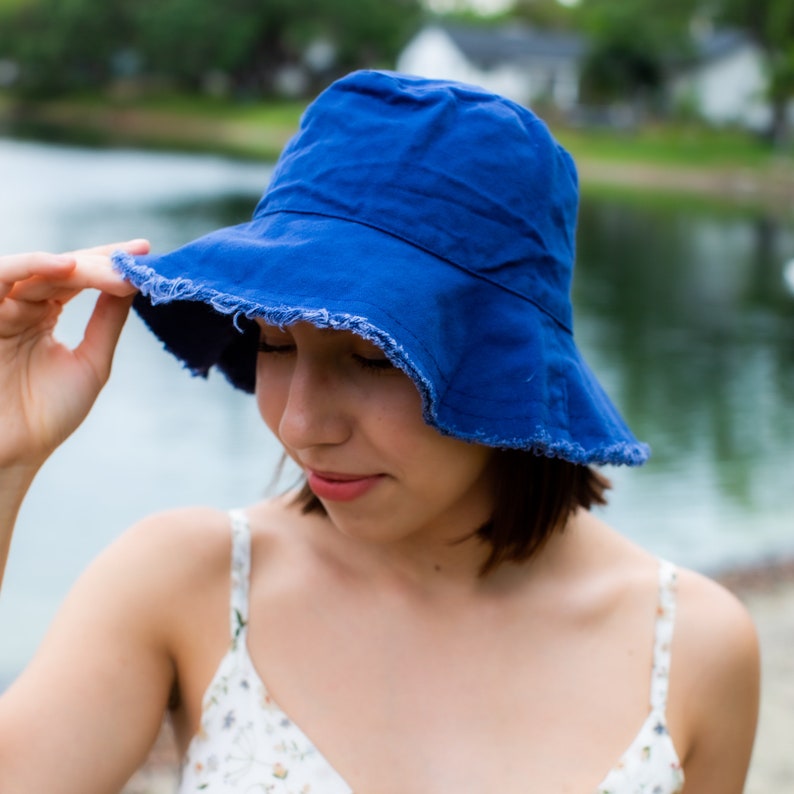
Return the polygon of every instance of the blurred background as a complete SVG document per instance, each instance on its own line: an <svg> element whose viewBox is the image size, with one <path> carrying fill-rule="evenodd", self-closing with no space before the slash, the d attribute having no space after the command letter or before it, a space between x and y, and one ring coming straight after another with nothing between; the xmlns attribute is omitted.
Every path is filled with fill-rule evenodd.
<svg viewBox="0 0 794 794"><path fill-rule="evenodd" d="M389 68L481 84L531 107L546 120L579 164L582 193L574 299L577 337L586 357L640 438L650 443L655 454L643 469L614 472L615 490L605 518L658 554L724 579L758 610L770 657L794 643L794 502L794 3L778 0L375 0L0 0L0 251L63 250L145 235L162 251L216 227L248 220L281 147L296 129L302 109L328 82L354 68ZM90 559L133 521L152 511L195 502L226 508L254 500L270 488L280 451L262 427L250 398L234 393L219 375L206 382L189 378L133 316L122 339L113 378L84 427L48 462L23 510L0 606L0 689L14 678L33 652L65 592ZM754 792L789 790L794 769L781 767L774 737L794 730L768 718L757 753L771 783L764 789L757 771ZM77 342L93 298L82 295L65 314L62 334ZM771 671L777 705L794 706L794 669Z"/></svg>

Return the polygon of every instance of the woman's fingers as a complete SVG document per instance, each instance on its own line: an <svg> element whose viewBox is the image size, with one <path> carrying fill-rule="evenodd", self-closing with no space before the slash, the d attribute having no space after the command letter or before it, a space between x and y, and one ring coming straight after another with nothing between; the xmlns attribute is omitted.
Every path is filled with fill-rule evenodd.
<svg viewBox="0 0 794 794"><path fill-rule="evenodd" d="M133 255L139 255L148 253L150 249L150 244L148 240L141 238L137 238L129 241L113 243L69 252L70 255L94 254L108 256L117 250L121 250Z"/></svg>
<svg viewBox="0 0 794 794"><path fill-rule="evenodd" d="M15 284L27 281L35 277L62 279L67 277L76 266L76 259L70 255L59 255L38 252L34 253L0 256L0 302L14 289Z"/></svg>
<svg viewBox="0 0 794 794"><path fill-rule="evenodd" d="M108 254L119 249L135 254L147 252L148 242L132 241L59 256L37 253L0 257L0 426L9 432L0 433L0 460L14 464L37 465L81 423L109 375L114 351L136 290L114 270ZM80 343L74 350L60 343L52 336L64 302L84 289L98 289L99 296Z"/></svg>
<svg viewBox="0 0 794 794"><path fill-rule="evenodd" d="M23 281L18 281L6 295L12 299L31 302L52 300L64 303L80 291L86 289L95 289L121 297L133 294L137 290L113 269L111 260L107 255L92 253L76 253L74 257L75 266L68 272L36 275Z"/></svg>
<svg viewBox="0 0 794 794"><path fill-rule="evenodd" d="M0 339L9 339L34 329L39 333L53 328L61 312L61 305L54 302L42 302L0 301Z"/></svg>
<svg viewBox="0 0 794 794"><path fill-rule="evenodd" d="M138 239L127 242L114 243L59 255L43 253L32 253L0 257L0 301L8 297L15 300L30 301L53 300L64 303L83 289L92 288L119 296L131 295L135 290L113 268L108 255L117 250L122 250L132 254L142 254L148 252L149 244L147 240Z"/></svg>
<svg viewBox="0 0 794 794"><path fill-rule="evenodd" d="M123 297L134 294L137 290L115 270L108 255L93 253L79 253L75 255L77 262L77 267L71 276L75 282L74 286L80 289L92 288L118 296Z"/></svg>

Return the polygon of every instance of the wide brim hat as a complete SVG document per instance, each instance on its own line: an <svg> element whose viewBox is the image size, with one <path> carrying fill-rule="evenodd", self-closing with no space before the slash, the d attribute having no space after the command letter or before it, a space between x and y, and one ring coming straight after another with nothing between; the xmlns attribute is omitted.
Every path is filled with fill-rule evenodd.
<svg viewBox="0 0 794 794"><path fill-rule="evenodd" d="M543 122L524 107L476 87L385 72L365 71L351 74L326 89L306 110L298 133L286 147L251 221L212 232L168 254L143 256L114 254L115 267L140 290L134 308L169 350L195 374L206 375L215 366L239 389L254 391L258 333L255 317L283 327L298 322L353 331L376 344L413 379L422 397L425 421L444 434L495 447L523 449L581 464L641 464L649 456L648 446L637 441L581 356L573 340L570 293L578 196L576 170L570 157L554 140Z"/></svg>

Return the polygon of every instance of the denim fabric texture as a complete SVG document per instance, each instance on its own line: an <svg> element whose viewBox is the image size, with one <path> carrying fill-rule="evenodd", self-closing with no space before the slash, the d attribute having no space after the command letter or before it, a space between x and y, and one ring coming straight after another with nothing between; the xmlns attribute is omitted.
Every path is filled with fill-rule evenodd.
<svg viewBox="0 0 794 794"><path fill-rule="evenodd" d="M575 164L534 112L475 86L380 71L358 71L332 84L306 109L298 132L286 147L250 222L215 231L168 254L143 256L113 255L116 268L141 290L134 307L155 334L195 374L206 375L215 366L238 388L253 391L257 336L252 317L283 325L305 320L318 326L351 330L378 344L414 381L422 396L426 421L443 433L490 446L526 449L578 463L638 465L645 461L650 451L634 437L574 345L570 291L575 252L578 185Z"/></svg>

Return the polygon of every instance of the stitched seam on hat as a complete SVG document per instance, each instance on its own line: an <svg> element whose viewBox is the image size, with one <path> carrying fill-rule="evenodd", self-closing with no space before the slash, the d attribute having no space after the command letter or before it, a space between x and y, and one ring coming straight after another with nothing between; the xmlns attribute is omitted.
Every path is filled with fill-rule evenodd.
<svg viewBox="0 0 794 794"><path fill-rule="evenodd" d="M257 215L257 220L270 215L282 214L311 215L339 220L364 226L399 240L432 256L458 269L495 287L530 303L553 320L564 330L571 335L573 334L572 328L565 322L533 298L504 285L455 261L441 255L407 237L383 227L367 222L339 214L291 209L272 209Z"/></svg>

